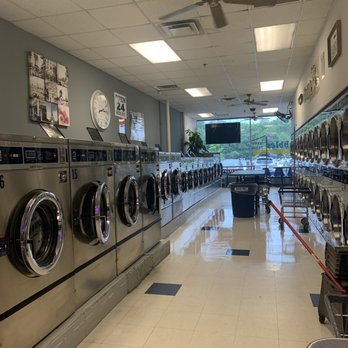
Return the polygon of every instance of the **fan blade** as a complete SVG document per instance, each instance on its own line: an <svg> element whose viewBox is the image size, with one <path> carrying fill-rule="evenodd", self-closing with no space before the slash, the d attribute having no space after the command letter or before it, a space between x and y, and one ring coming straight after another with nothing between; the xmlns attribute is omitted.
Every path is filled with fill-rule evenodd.
<svg viewBox="0 0 348 348"><path fill-rule="evenodd" d="M182 14L188 12L198 7L203 6L206 2L207 4L208 0L203 0L195 3L182 8L169 13L158 18L161 20L163 20Z"/></svg>
<svg viewBox="0 0 348 348"><path fill-rule="evenodd" d="M247 5L251 5L255 7L268 6L274 6L276 5L278 1L276 0L223 0L223 2L232 4ZM292 1L294 0L285 0L283 1L288 2Z"/></svg>
<svg viewBox="0 0 348 348"><path fill-rule="evenodd" d="M254 3L254 7L271 6L275 6L277 4L277 0L255 0Z"/></svg>
<svg viewBox="0 0 348 348"><path fill-rule="evenodd" d="M256 102L258 101L251 101L248 103L255 105L266 106L268 102L264 101Z"/></svg>
<svg viewBox="0 0 348 348"><path fill-rule="evenodd" d="M221 28L227 25L228 24L225 17L222 7L220 3L213 2L209 2L210 7L214 23L215 27L217 28Z"/></svg>
<svg viewBox="0 0 348 348"><path fill-rule="evenodd" d="M254 5L255 1L256 0L223 0L223 2L232 4L249 5Z"/></svg>

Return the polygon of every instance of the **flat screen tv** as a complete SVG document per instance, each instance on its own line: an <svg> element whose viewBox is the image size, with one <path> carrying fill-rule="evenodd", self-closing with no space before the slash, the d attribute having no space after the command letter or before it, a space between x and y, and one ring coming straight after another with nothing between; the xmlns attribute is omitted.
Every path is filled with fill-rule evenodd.
<svg viewBox="0 0 348 348"><path fill-rule="evenodd" d="M241 142L240 127L240 122L235 122L233 123L226 123L206 124L205 127L206 140L206 144L224 144L239 143Z"/></svg>

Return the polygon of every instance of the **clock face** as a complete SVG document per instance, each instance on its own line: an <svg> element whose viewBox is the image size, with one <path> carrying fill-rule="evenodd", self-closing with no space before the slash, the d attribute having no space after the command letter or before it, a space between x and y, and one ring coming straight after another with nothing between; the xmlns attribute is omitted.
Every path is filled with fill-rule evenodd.
<svg viewBox="0 0 348 348"><path fill-rule="evenodd" d="M96 128L100 130L104 130L107 129L110 123L111 119L111 111L110 106L108 100L103 92L99 90L97 90L92 94L90 102L90 108L92 120Z"/></svg>

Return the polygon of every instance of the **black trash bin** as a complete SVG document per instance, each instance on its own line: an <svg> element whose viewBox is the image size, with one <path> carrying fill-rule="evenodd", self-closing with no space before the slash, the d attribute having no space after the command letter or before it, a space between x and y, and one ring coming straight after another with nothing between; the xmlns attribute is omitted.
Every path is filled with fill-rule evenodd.
<svg viewBox="0 0 348 348"><path fill-rule="evenodd" d="M232 205L233 215L236 217L254 217L257 213L257 204L256 195L258 191L258 184L254 183L234 183L229 185L231 191Z"/></svg>

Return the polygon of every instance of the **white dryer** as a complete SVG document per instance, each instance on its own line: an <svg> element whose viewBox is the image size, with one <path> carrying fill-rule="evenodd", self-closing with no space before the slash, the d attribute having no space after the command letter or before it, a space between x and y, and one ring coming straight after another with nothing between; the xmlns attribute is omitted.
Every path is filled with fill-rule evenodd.
<svg viewBox="0 0 348 348"><path fill-rule="evenodd" d="M70 205L69 188L69 170L67 154L68 145L65 140L44 139L10 135L11 136L0 136L0 219L2 227L0 233L0 343L0 347L32 347L70 316L75 309L74 302L75 295L73 281L73 254L72 235L68 222Z"/></svg>
<svg viewBox="0 0 348 348"><path fill-rule="evenodd" d="M72 215L71 222L74 233L73 243L74 247L75 280L76 296L76 308L80 306L116 277L115 232L113 200L114 184L113 157L113 144L109 143L75 140L69 140L71 187Z"/></svg>

